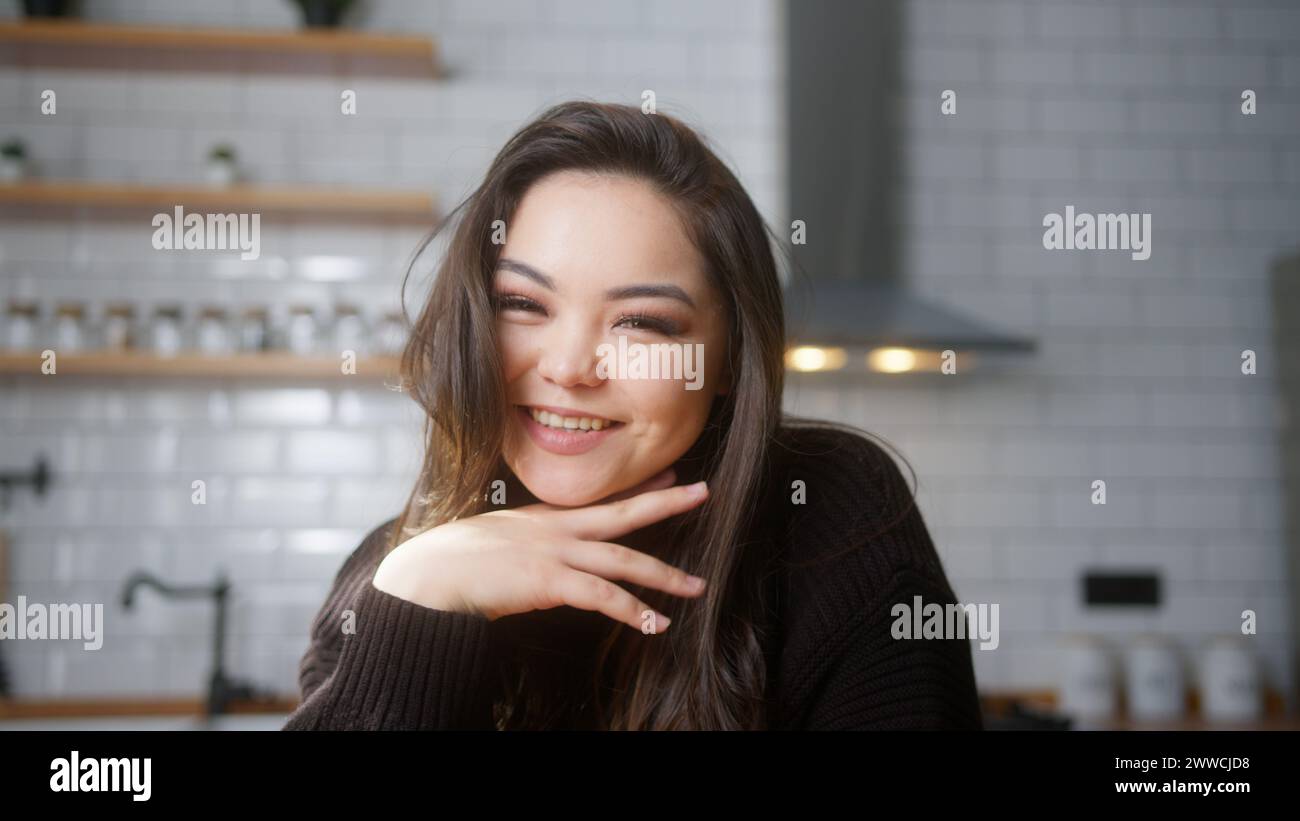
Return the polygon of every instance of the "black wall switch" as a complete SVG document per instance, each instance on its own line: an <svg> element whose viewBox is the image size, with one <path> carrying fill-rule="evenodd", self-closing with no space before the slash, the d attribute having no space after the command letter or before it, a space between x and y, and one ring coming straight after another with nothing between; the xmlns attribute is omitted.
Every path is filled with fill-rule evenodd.
<svg viewBox="0 0 1300 821"><path fill-rule="evenodd" d="M1083 578L1084 600L1088 606L1140 606L1157 607L1160 603L1160 591L1159 578L1156 573L1127 573L1123 574L1099 572L1086 572Z"/></svg>

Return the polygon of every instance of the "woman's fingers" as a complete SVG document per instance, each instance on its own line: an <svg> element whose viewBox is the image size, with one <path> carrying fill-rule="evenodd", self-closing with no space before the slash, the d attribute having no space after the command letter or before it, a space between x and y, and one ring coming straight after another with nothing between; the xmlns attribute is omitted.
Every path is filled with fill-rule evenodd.
<svg viewBox="0 0 1300 821"><path fill-rule="evenodd" d="M573 568L608 579L618 579L661 590L674 595L695 597L705 590L704 580L694 581L695 577L653 556L616 543L596 541L574 541L565 543L557 553L559 559Z"/></svg>
<svg viewBox="0 0 1300 821"><path fill-rule="evenodd" d="M627 499L566 511L561 514L579 538L600 541L610 540L674 515L688 511L703 502L708 495L704 481L692 485L678 486L643 493Z"/></svg>
<svg viewBox="0 0 1300 821"><path fill-rule="evenodd" d="M565 567L551 578L549 593L551 598L576 608L603 613L613 619L638 629L643 629L643 625L649 624L652 632L664 632L670 621L668 617L658 612L618 585L606 579L571 568Z"/></svg>

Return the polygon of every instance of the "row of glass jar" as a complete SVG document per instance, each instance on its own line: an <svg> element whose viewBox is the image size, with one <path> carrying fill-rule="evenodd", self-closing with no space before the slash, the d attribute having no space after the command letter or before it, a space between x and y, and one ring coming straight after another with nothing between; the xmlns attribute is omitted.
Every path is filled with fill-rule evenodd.
<svg viewBox="0 0 1300 821"><path fill-rule="evenodd" d="M251 305L235 313L218 305L202 306L188 318L181 304L156 304L147 315L129 303L106 303L96 319L91 317L85 304L65 301L54 306L48 318L44 318L37 302L11 299L4 320L2 346L10 351L54 350L62 352L111 352L144 351L161 356L172 356L188 351L209 355L224 355L240 352L284 351L305 356L352 351L359 355L398 355L404 345L406 332L401 312L384 312L374 324L368 322L357 305L337 304L331 315L322 316L310 305L293 305L282 311Z"/></svg>

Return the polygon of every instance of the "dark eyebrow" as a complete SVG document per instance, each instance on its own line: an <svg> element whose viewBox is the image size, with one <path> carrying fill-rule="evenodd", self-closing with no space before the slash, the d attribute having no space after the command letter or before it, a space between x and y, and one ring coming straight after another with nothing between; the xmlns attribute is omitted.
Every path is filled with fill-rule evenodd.
<svg viewBox="0 0 1300 821"><path fill-rule="evenodd" d="M679 300L692 308L696 307L693 301L679 286L671 285L639 284L628 286L608 289L605 293L607 300L613 300L633 298L646 296L653 297L663 297Z"/></svg>
<svg viewBox="0 0 1300 821"><path fill-rule="evenodd" d="M608 289L604 292L607 300L615 300L642 297L661 297L675 299L695 309L695 303L685 291L676 285L638 284ZM525 263L503 257L498 263L498 269L508 270L530 279L546 289L553 291L557 290L553 279Z"/></svg>
<svg viewBox="0 0 1300 821"><path fill-rule="evenodd" d="M507 258L501 258L497 265L498 270L503 269L517 273L532 280L551 291L557 290L554 282L551 278L532 267L524 263Z"/></svg>

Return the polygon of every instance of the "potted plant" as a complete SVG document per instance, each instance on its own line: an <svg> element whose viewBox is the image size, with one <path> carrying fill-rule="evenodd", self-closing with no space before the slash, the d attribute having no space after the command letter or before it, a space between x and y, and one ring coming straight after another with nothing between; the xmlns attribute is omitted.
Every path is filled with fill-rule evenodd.
<svg viewBox="0 0 1300 821"><path fill-rule="evenodd" d="M71 3L67 0L23 0L22 4L24 15L29 18L55 18L71 16Z"/></svg>
<svg viewBox="0 0 1300 821"><path fill-rule="evenodd" d="M25 176L27 167L26 160L26 146L20 138L9 138L0 145L0 181L7 182L16 182Z"/></svg>
<svg viewBox="0 0 1300 821"><path fill-rule="evenodd" d="M236 150L228 144L220 144L213 147L208 154L206 174L209 183L215 185L230 185L238 180Z"/></svg>
<svg viewBox="0 0 1300 821"><path fill-rule="evenodd" d="M336 28L340 25L343 15L352 4L352 0L293 0L302 13L304 26L311 28Z"/></svg>

